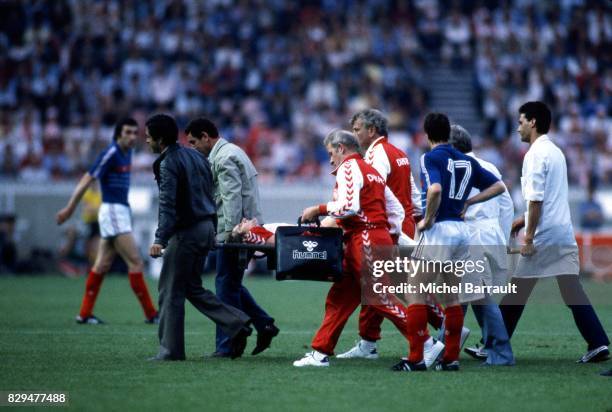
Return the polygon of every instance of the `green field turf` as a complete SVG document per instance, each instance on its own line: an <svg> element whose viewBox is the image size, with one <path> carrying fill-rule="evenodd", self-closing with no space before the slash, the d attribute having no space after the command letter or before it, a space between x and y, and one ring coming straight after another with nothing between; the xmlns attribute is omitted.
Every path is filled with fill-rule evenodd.
<svg viewBox="0 0 612 412"><path fill-rule="evenodd" d="M187 361L170 363L146 362L157 350L156 326L143 324L143 315L126 278L111 276L104 281L95 312L107 325L77 325L74 321L80 302L85 280L56 277L0 277L0 390L69 391L71 410L271 410L341 410L352 411L379 410L410 411L433 410L452 411L505 410L512 411L553 410L563 411L612 410L612 379L599 376L601 370L612 367L612 363L578 365L573 362L585 352L585 345L575 328L569 310L561 305L534 305L527 308L513 341L517 363L516 367L484 368L463 355L460 373L393 373L388 369L407 348L400 335L386 321L380 348L380 360L333 360L329 369L296 369L290 364L308 350L309 342L321 319L327 284L310 282L281 282L250 278L246 284L264 307L276 318L281 333L269 350L255 357L247 355L238 360L204 359L202 354L214 351L214 329L212 324L187 304ZM598 305L597 309L607 331L612 331L612 285L587 284L587 289L595 301L602 302L607 298L609 305ZM338 350L349 349L356 338L356 319L353 315L340 341ZM536 288L537 293L558 295L555 284L543 283ZM467 325L474 330L467 344L476 343L478 332L472 314L467 317ZM249 354L255 344L252 336L247 349ZM205 285L213 285L213 278L205 278Z"/></svg>

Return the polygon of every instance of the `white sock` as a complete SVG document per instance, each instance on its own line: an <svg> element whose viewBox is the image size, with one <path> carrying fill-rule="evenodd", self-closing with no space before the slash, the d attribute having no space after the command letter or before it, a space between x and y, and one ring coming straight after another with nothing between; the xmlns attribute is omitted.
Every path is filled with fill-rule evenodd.
<svg viewBox="0 0 612 412"><path fill-rule="evenodd" d="M434 343L434 339L430 336L426 342L425 340L424 347L424 351L430 350L432 347Z"/></svg>
<svg viewBox="0 0 612 412"><path fill-rule="evenodd" d="M362 339L361 338L360 345L359 343L361 349L366 352L371 352L376 349L376 342L374 341L369 341Z"/></svg>

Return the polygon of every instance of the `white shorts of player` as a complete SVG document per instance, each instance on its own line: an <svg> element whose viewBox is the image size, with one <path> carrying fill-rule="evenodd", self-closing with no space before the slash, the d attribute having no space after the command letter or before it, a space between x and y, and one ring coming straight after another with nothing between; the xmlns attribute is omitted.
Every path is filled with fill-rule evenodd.
<svg viewBox="0 0 612 412"><path fill-rule="evenodd" d="M123 234L132 232L132 224L131 211L129 207L125 205L116 203L102 203L98 213L98 220L101 236L103 238L111 238Z"/></svg>
<svg viewBox="0 0 612 412"><path fill-rule="evenodd" d="M444 221L436 222L429 230L422 232L418 245L413 253L412 257L418 259L439 261L458 260L465 260L469 258L469 248L471 236L468 225L462 221Z"/></svg>

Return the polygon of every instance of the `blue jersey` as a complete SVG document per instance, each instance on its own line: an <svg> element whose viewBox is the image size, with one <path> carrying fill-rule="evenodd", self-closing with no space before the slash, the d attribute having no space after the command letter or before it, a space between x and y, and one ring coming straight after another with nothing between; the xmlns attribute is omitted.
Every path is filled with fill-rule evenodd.
<svg viewBox="0 0 612 412"><path fill-rule="evenodd" d="M126 154L122 151L115 141L99 155L94 164L89 171L90 175L99 180L102 194L102 201L105 203L118 203L128 205L128 194L130 182L131 156L131 148Z"/></svg>
<svg viewBox="0 0 612 412"><path fill-rule="evenodd" d="M460 215L473 186L482 191L499 180L492 174L483 168L477 160L458 151L449 144L443 144L437 146L432 150L421 157L421 180L423 188L422 195L423 211L426 207L426 196L427 190L432 184L437 183L441 185L442 189L440 205L436 217L436 221L459 221L463 220Z"/></svg>

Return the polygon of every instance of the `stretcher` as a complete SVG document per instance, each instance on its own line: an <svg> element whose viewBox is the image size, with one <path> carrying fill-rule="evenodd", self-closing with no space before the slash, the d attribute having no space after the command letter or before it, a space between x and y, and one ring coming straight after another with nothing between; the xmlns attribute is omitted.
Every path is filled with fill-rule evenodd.
<svg viewBox="0 0 612 412"><path fill-rule="evenodd" d="M280 226L276 229L274 245L264 244L224 243L216 245L219 248L236 250L238 255L238 262L241 269L245 268L252 257L266 257L268 269L275 271L276 280L295 280L338 281L342 276L342 261L343 257L342 236L342 230L338 228L322 227L317 220L315 226L302 225L301 218L298 218L297 226ZM259 256L255 253L259 251Z"/></svg>
<svg viewBox="0 0 612 412"><path fill-rule="evenodd" d="M236 243L218 243L215 248L222 249L235 250L238 255L238 263L241 270L245 270L252 258L262 259L267 258L267 269L275 271L276 280L289 280L338 281L342 276L342 260L343 254L341 229L305 226L298 220L298 226L279 226L276 232L274 245L266 244ZM399 246L399 256L411 256L415 246ZM520 249L508 246L506 250L507 254L512 255L520 254Z"/></svg>

